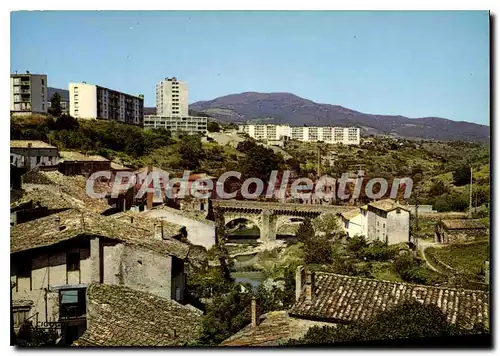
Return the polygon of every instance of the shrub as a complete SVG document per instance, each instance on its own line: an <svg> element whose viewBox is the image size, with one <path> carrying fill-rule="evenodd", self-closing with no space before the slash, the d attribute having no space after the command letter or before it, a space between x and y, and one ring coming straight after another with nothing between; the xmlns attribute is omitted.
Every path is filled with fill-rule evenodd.
<svg viewBox="0 0 500 356"><path fill-rule="evenodd" d="M359 250L359 257L369 260L380 261L385 261L393 258L395 254L392 248L388 246L382 241L373 241L370 245L363 247Z"/></svg>

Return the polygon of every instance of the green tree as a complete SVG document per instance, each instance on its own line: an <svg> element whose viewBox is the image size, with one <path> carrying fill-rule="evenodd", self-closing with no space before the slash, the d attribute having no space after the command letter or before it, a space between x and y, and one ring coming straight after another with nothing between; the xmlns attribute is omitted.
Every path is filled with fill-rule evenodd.
<svg viewBox="0 0 500 356"><path fill-rule="evenodd" d="M331 239L339 240L345 236L344 232L340 225L339 219L333 214L323 214L315 218L313 222L314 229L317 233L325 235Z"/></svg>
<svg viewBox="0 0 500 356"><path fill-rule="evenodd" d="M432 196L439 196L441 195L449 192L449 190L445 183L443 181L439 180L434 182L429 190L429 194Z"/></svg>
<svg viewBox="0 0 500 356"><path fill-rule="evenodd" d="M200 137L196 135L187 135L181 138L179 152L183 161L184 168L191 170L197 170L200 166L200 160L205 159L205 153L203 149Z"/></svg>
<svg viewBox="0 0 500 356"><path fill-rule="evenodd" d="M208 305L202 321L202 334L199 340L200 345L214 346L233 335L244 327L249 324L250 320L251 301L252 295L250 285L246 285L243 290L241 284L235 284L225 293L214 296Z"/></svg>
<svg viewBox="0 0 500 356"><path fill-rule="evenodd" d="M208 132L219 132L220 130L220 125L215 121L209 121L207 125L207 128Z"/></svg>
<svg viewBox="0 0 500 356"><path fill-rule="evenodd" d="M266 182L273 170L278 170L284 162L283 158L280 153L275 154L273 150L260 145L255 145L255 146L247 150L245 156L240 163L241 171L244 179L252 177L259 178Z"/></svg>
<svg viewBox="0 0 500 356"><path fill-rule="evenodd" d="M307 264L331 264L333 260L332 251L332 244L330 240L325 236L317 235L304 241L304 262Z"/></svg>
<svg viewBox="0 0 500 356"><path fill-rule="evenodd" d="M50 115L54 117L58 117L62 114L61 101L61 97L59 93L55 92L52 96L50 100L51 104L51 106L48 111Z"/></svg>
<svg viewBox="0 0 500 356"><path fill-rule="evenodd" d="M453 172L453 181L456 186L462 186L466 184L470 183L470 166L466 165L461 165L454 171Z"/></svg>
<svg viewBox="0 0 500 356"><path fill-rule="evenodd" d="M300 225L296 234L297 240L301 242L304 242L314 237L315 235L315 231L310 219L309 218L305 218L303 222Z"/></svg>

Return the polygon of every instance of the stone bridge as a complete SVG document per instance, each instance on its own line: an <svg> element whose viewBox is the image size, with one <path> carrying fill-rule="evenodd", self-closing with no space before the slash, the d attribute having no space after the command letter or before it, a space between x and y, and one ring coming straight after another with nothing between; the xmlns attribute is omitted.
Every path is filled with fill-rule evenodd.
<svg viewBox="0 0 500 356"><path fill-rule="evenodd" d="M267 202L227 200L212 200L212 206L214 211L220 219L217 228L224 228L229 223L237 219L244 219L253 223L259 228L260 234L259 242L275 241L277 232L284 224L290 223L290 219L297 218L308 218L313 219L324 213L335 214L354 209L356 207L350 206L323 205Z"/></svg>

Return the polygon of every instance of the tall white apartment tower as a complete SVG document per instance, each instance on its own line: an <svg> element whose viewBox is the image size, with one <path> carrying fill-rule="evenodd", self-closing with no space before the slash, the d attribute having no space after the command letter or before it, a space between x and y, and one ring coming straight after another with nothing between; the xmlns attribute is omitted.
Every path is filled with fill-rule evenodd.
<svg viewBox="0 0 500 356"><path fill-rule="evenodd" d="M11 93L10 100L10 110L13 115L47 114L47 75L33 74L28 72L21 74L10 74L10 81Z"/></svg>
<svg viewBox="0 0 500 356"><path fill-rule="evenodd" d="M186 82L178 81L176 77L168 78L156 84L156 116L188 116L188 86Z"/></svg>

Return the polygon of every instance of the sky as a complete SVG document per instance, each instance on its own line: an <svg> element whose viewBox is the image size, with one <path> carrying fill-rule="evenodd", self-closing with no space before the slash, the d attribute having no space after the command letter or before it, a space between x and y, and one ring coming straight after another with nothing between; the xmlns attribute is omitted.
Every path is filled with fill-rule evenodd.
<svg viewBox="0 0 500 356"><path fill-rule="evenodd" d="M49 86L67 89L69 82L86 82L133 94L145 94L145 106L155 106L155 84L165 78L174 76L189 83L189 103L241 92L289 92L316 102L338 105L369 114L405 115L412 118L434 116L489 125L489 15L487 11L418 11L410 12L388 11L251 11L59 11L27 12L11 12L11 71L47 74Z"/></svg>

